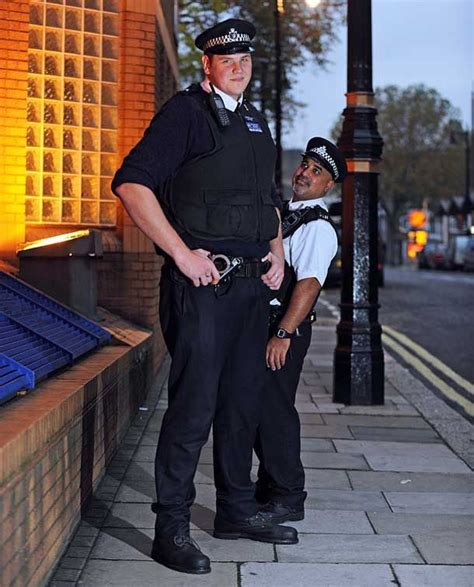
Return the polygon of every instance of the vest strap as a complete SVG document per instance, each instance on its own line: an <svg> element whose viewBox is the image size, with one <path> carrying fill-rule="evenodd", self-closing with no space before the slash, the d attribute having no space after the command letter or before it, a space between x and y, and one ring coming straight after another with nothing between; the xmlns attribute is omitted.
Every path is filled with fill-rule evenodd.
<svg viewBox="0 0 474 587"><path fill-rule="evenodd" d="M282 222L282 237L285 238L292 235L303 225L316 220L324 220L331 224L337 235L337 231L333 221L327 211L317 204L316 206L303 208L291 211L287 207L284 212Z"/></svg>

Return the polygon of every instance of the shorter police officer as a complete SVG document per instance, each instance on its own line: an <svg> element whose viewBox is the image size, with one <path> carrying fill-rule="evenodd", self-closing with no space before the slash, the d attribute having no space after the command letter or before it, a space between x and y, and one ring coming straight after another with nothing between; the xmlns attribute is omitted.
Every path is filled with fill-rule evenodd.
<svg viewBox="0 0 474 587"><path fill-rule="evenodd" d="M274 321L266 351L267 371L265 383L265 406L258 432L255 449L260 461L257 485L257 499L266 504L264 510L266 518L274 523L304 519L304 502L306 497L304 471L300 457L300 423L295 404L295 396L303 364L311 339L311 324L314 319L313 309L326 278L329 266L338 249L338 240L336 230L329 217L324 197L336 182L342 182L346 173L345 158L335 145L323 138L315 137L309 141L301 162L294 173L292 182L293 196L282 218L285 257L288 264L284 285L277 298L272 301Z"/></svg>

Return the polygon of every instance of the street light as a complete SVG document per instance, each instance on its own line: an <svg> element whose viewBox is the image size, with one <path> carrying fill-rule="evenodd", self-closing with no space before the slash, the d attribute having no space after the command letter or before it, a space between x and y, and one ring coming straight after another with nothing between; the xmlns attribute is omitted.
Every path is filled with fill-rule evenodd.
<svg viewBox="0 0 474 587"><path fill-rule="evenodd" d="M274 0L275 32L275 117L275 139L277 154L275 173L275 182L278 195L282 198L282 144L281 140L282 132L282 107L281 103L282 85L281 41L280 15L285 13L284 0ZM315 8L320 4L321 0L306 0L306 3L309 8Z"/></svg>
<svg viewBox="0 0 474 587"><path fill-rule="evenodd" d="M281 142L282 126L281 95L281 43L280 20L280 14L284 14L284 0L275 0L274 6L275 24L275 55L276 59L275 68L275 139L277 154L275 173L275 182L278 195L282 198L282 146Z"/></svg>
<svg viewBox="0 0 474 587"><path fill-rule="evenodd" d="M338 341L334 356L334 402L355 405L375 405L384 403L384 361L381 340L381 328L378 322L377 260L378 252L377 203L377 188L378 162L381 156L383 142L377 130L372 79L371 0L348 0L348 79L347 106L344 112L344 121L341 136L338 142L347 159L349 173L343 184L342 211L342 258L341 317L337 329Z"/></svg>

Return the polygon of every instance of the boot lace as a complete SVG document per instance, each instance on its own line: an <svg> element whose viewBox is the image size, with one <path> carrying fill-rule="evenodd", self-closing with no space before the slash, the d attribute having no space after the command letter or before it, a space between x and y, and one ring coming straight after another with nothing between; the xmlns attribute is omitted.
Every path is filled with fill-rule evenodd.
<svg viewBox="0 0 474 587"><path fill-rule="evenodd" d="M189 536L183 535L179 535L174 537L174 542L176 546L181 547L185 546L187 544L192 546L198 550L200 551L198 544Z"/></svg>

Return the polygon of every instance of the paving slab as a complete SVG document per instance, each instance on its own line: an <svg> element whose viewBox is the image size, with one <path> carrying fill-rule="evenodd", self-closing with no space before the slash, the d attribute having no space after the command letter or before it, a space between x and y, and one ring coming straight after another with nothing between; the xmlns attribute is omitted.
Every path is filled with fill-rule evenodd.
<svg viewBox="0 0 474 587"><path fill-rule="evenodd" d="M390 511L386 501L381 492L345 490L318 489L308 488L307 492L306 507L309 509L316 509L370 511Z"/></svg>
<svg viewBox="0 0 474 587"><path fill-rule="evenodd" d="M467 515L474 515L474 495L469 493L431 492L407 492L403 493L397 492L385 492L385 496L390 505L391 509L396 513L435 513Z"/></svg>
<svg viewBox="0 0 474 587"><path fill-rule="evenodd" d="M156 500L155 483L152 481L142 481L138 482L124 481L120 487L115 499L116 503L124 502L135 503L149 503Z"/></svg>
<svg viewBox="0 0 474 587"><path fill-rule="evenodd" d="M352 439L353 437L347 426L341 425L341 426L309 424L301 424L301 437L316 438L343 439Z"/></svg>
<svg viewBox="0 0 474 587"><path fill-rule="evenodd" d="M165 411L163 408L159 410L155 410L149 420L146 427L146 433L151 432L159 432Z"/></svg>
<svg viewBox="0 0 474 587"><path fill-rule="evenodd" d="M81 573L81 569L70 569L58 568L54 574L53 581L61 581L68 582L69 586L72 582L76 582L79 580Z"/></svg>
<svg viewBox="0 0 474 587"><path fill-rule="evenodd" d="M318 409L316 405L312 402L301 402L297 400L295 406L297 409L299 413L304 414L318 413Z"/></svg>
<svg viewBox="0 0 474 587"><path fill-rule="evenodd" d="M330 534L373 534L374 532L365 513L360 511L321 510L310 509L306 508L304 520L290 523L301 533Z"/></svg>
<svg viewBox="0 0 474 587"><path fill-rule="evenodd" d="M316 402L316 408L315 412L321 415L328 414L339 414L339 408L331 403L321 402Z"/></svg>
<svg viewBox="0 0 474 587"><path fill-rule="evenodd" d="M364 455L372 469L378 471L436 472L449 473L470 473L470 468L448 448L442 444L385 442L381 441L334 440L335 447L338 452L343 454Z"/></svg>
<svg viewBox="0 0 474 587"><path fill-rule="evenodd" d="M312 413L300 413L299 415L300 423L303 424L324 424L324 423L320 414Z"/></svg>
<svg viewBox="0 0 474 587"><path fill-rule="evenodd" d="M311 469L305 469L305 485L306 489L314 487L324 489L350 489L351 487L346 472L337 470Z"/></svg>
<svg viewBox="0 0 474 587"><path fill-rule="evenodd" d="M301 441L301 450L307 452L328 452L335 453L335 448L333 444L330 440L314 438L303 438Z"/></svg>
<svg viewBox="0 0 474 587"><path fill-rule="evenodd" d="M121 561L89 560L81 577L81 586L94 587L101 585L153 587L161 586L166 587L237 587L237 565L233 563L213 563L211 574L189 576L169 569L152 561Z"/></svg>
<svg viewBox="0 0 474 587"><path fill-rule="evenodd" d="M423 561L408 537L400 536L354 535L327 535L301 534L298 546L277 545L276 549L279 561L288 562L363 563L422 563Z"/></svg>
<svg viewBox="0 0 474 587"><path fill-rule="evenodd" d="M443 564L474 565L474 533L471 527L471 530L463 533L454 533L422 535L415 534L411 537L427 563L432 564Z"/></svg>
<svg viewBox="0 0 474 587"><path fill-rule="evenodd" d="M399 581L401 587L472 587L474 584L474 568L469 566L459 566L451 565L447 566L439 565L434 566L430 565L394 565L394 571Z"/></svg>
<svg viewBox="0 0 474 587"><path fill-rule="evenodd" d="M341 409L342 414L364 415L375 416L379 415L384 416L415 416L420 415L418 411L410 405L401 404L397 406L390 405L386 406L347 406Z"/></svg>
<svg viewBox="0 0 474 587"><path fill-rule="evenodd" d="M439 492L443 491L450 492L458 492L463 493L474 492L474 474L470 473L464 474L420 473L380 472L364 471L348 471L349 478L354 489L409 492L413 491L420 492Z"/></svg>
<svg viewBox="0 0 474 587"><path fill-rule="evenodd" d="M358 587L394 587L393 575L389 565L335 564L319 564L309 563L305 564L283 563L279 562L278 564L264 563L247 563L241 566L241 587L299 587L304 586L323 587L339 587L343 586Z"/></svg>
<svg viewBox="0 0 474 587"><path fill-rule="evenodd" d="M151 511L149 503L115 503L112 508L111 511L105 520L103 526L105 528L137 528L139 529L154 528L155 520L155 514Z"/></svg>
<svg viewBox="0 0 474 587"><path fill-rule="evenodd" d="M368 516L377 534L398 534L407 535L420 534L453 533L455 534L468 532L474 528L474 516L465 515L433 514L418 514L375 512L369 512Z"/></svg>
<svg viewBox="0 0 474 587"><path fill-rule="evenodd" d="M159 432L145 432L141 438L140 441L140 445L143 446L154 446L156 451L156 449L159 438Z"/></svg>
<svg viewBox="0 0 474 587"><path fill-rule="evenodd" d="M402 428L415 429L422 428L432 430L431 426L421 417L391 416L377 416L355 415L344 415L324 415L323 419L326 424L331 425L371 427L396 428Z"/></svg>
<svg viewBox="0 0 474 587"><path fill-rule="evenodd" d="M442 439L438 436L436 432L431 429L418 428L420 429L399 428L369 427L349 426L350 429L355 439L360 440L390 441L403 442L432 443L437 442L442 443Z"/></svg>
<svg viewBox="0 0 474 587"><path fill-rule="evenodd" d="M150 461L142 461L138 463L133 461L127 469L123 480L131 479L147 481L154 481L154 463Z"/></svg>
<svg viewBox="0 0 474 587"><path fill-rule="evenodd" d="M367 462L363 456L359 455L340 454L334 453L302 452L301 455L301 459L304 466L307 470L313 468L332 469L345 469L368 470L369 468Z"/></svg>
<svg viewBox="0 0 474 587"><path fill-rule="evenodd" d="M154 530L118 529L116 528L101 532L90 555L91 559L116 560L150 560L149 556L154 535ZM191 531L191 537L195 539L201 549L212 561L221 562L234 562L257 561L270 562L274 561L274 550L272 545L248 540L231 541L219 540L215 538L208 533L200 530Z"/></svg>

